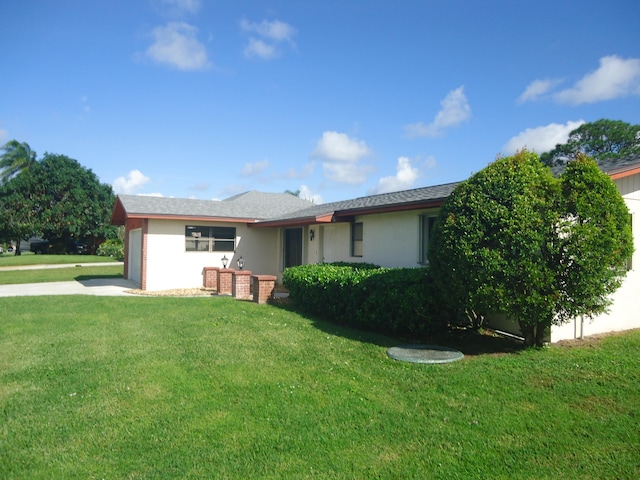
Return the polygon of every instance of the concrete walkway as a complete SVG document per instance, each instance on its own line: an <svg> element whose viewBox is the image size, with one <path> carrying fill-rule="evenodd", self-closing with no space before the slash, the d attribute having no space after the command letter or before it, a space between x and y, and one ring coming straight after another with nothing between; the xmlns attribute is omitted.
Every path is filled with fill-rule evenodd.
<svg viewBox="0 0 640 480"><path fill-rule="evenodd" d="M138 288L137 284L129 280L118 278L98 278L79 281L47 282L43 283L20 284L0 285L0 297L58 295L85 295L108 296L120 296L129 295L124 291ZM65 264L57 265L36 265L9 267L0 267L0 272L10 270L32 270L50 268L64 268L82 266L117 266L122 264L117 262L102 263Z"/></svg>
<svg viewBox="0 0 640 480"><path fill-rule="evenodd" d="M124 296L129 294L125 293L126 290L137 289L138 285L129 280L114 278L116 279L92 279L80 281L51 282L43 283L0 285L0 297L27 296L60 295L85 295L108 296Z"/></svg>

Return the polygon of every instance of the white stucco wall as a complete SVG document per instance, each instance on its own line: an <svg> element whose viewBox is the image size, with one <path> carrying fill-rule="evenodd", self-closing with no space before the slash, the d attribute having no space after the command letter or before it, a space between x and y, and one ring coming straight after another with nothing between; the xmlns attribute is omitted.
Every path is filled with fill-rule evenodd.
<svg viewBox="0 0 640 480"><path fill-rule="evenodd" d="M369 215L356 217L355 222L363 222L363 257L351 257L351 227L349 223L340 223L322 226L323 236L323 261L328 263L339 261L372 263L385 267L419 267L419 243L420 215L437 215L437 209L429 210L412 211Z"/></svg>
<svg viewBox="0 0 640 480"><path fill-rule="evenodd" d="M635 251L632 260L632 268L627 274L622 285L612 296L613 303L609 312L597 317L592 320L579 318L565 325L552 327L551 334L551 341L554 342L613 331L621 331L640 327L640 316L638 302L640 290L640 175L633 176L616 181L632 216L632 230L634 234Z"/></svg>
<svg viewBox="0 0 640 480"><path fill-rule="evenodd" d="M202 286L202 269L207 266L222 267L221 259L225 255L230 261L228 267L235 268L237 259L242 256L245 262L244 269L256 274L272 273L277 271L277 264L273 256L264 254L275 250L277 234L275 231L264 229L249 229L245 223L218 223L196 222L199 226L230 226L236 228L236 252L197 252L185 251L185 226L195 224L192 222L159 220L150 219L148 224L147 245L147 269L146 282L147 290L160 290L176 288L193 288Z"/></svg>

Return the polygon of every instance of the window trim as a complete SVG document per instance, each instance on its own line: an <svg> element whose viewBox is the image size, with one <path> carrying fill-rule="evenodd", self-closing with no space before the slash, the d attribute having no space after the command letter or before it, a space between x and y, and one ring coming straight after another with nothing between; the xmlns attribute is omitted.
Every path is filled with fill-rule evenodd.
<svg viewBox="0 0 640 480"><path fill-rule="evenodd" d="M236 227L222 226L185 225L185 252L203 252L207 253L222 252L236 252L237 232ZM200 238L200 242L206 243L206 248L198 248L198 240L192 240ZM195 248L189 248L189 242L194 242ZM227 248L220 248L224 245L227 245Z"/></svg>
<svg viewBox="0 0 640 480"><path fill-rule="evenodd" d="M360 258L363 257L364 249L364 227L363 222L352 222L350 230L351 232L351 239L350 243L351 251L351 256Z"/></svg>
<svg viewBox="0 0 640 480"><path fill-rule="evenodd" d="M418 260L418 264L426 266L429 265L428 250L431 234L437 215L433 214L419 214L419 241Z"/></svg>

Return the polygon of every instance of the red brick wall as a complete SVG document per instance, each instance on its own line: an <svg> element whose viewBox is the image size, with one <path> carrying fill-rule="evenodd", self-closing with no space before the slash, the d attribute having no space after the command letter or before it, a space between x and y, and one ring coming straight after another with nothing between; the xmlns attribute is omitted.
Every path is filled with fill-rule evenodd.
<svg viewBox="0 0 640 480"><path fill-rule="evenodd" d="M217 284L218 294L227 295L231 295L233 291L233 269L220 269L218 272L218 279Z"/></svg>
<svg viewBox="0 0 640 480"><path fill-rule="evenodd" d="M243 299L249 299L251 296L250 280L251 280L251 271L241 270L243 271L233 271L233 294L234 298Z"/></svg>
<svg viewBox="0 0 640 480"><path fill-rule="evenodd" d="M217 290L218 288L217 284L219 267L204 267L202 272L203 276L203 284L204 288L208 288Z"/></svg>
<svg viewBox="0 0 640 480"><path fill-rule="evenodd" d="M253 301L260 304L267 303L271 297L272 298L275 285L277 278L276 276L268 275L253 275Z"/></svg>

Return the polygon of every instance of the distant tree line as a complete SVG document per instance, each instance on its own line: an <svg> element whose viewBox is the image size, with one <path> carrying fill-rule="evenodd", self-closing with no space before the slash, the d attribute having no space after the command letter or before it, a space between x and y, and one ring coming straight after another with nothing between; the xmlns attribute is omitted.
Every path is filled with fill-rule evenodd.
<svg viewBox="0 0 640 480"><path fill-rule="evenodd" d="M64 155L46 153L39 161L28 144L12 140L1 147L0 164L0 243L16 242L16 255L20 253L19 248L20 240L26 240L33 236L41 237L69 252L79 244L86 244L92 254L103 239L117 237L117 228L110 225L110 216L115 200L115 195L110 185L101 183L96 175L77 161Z"/></svg>
<svg viewBox="0 0 640 480"><path fill-rule="evenodd" d="M635 155L640 155L640 125L634 125L621 121L603 119L590 123L586 123L570 132L568 139L566 143L556 145L554 149L541 155L540 160L545 164L552 167L566 164L568 160L573 160L580 154L588 155L598 162Z"/></svg>

